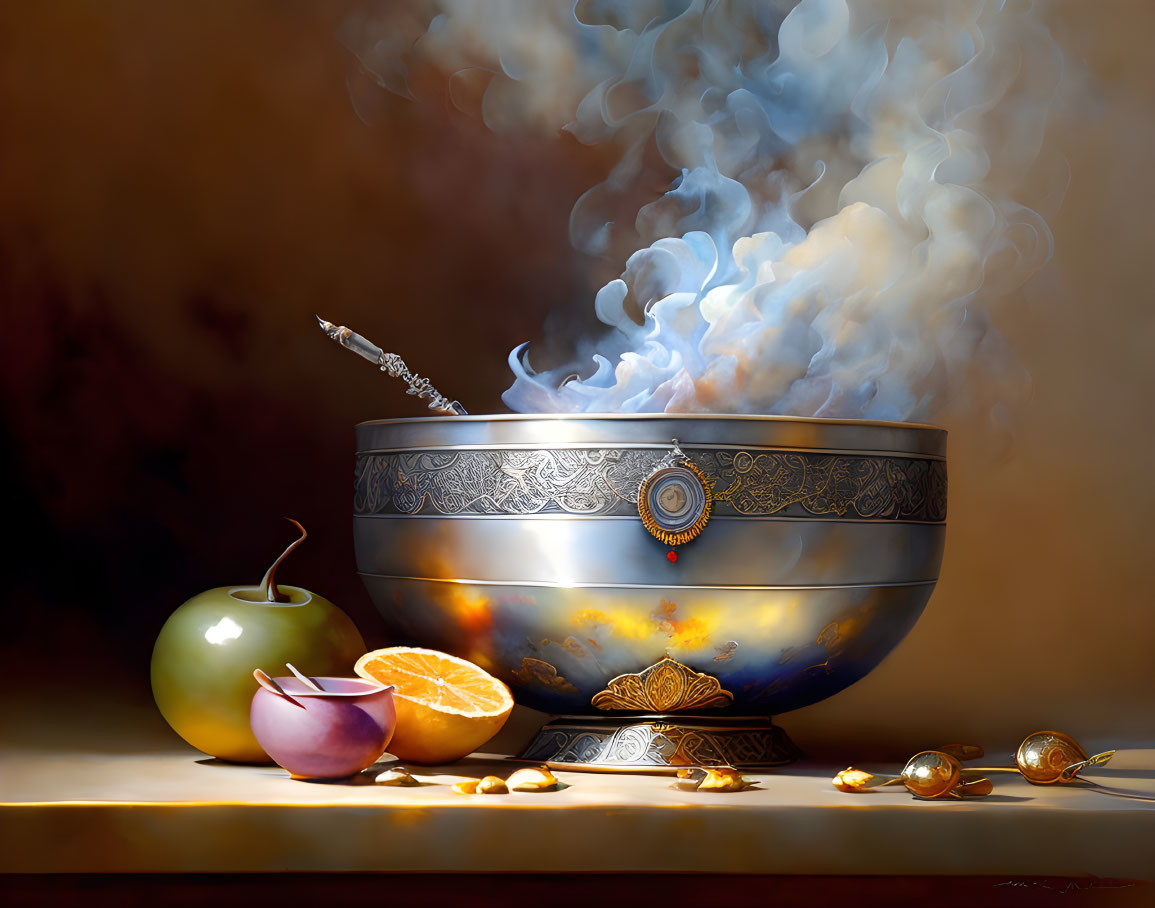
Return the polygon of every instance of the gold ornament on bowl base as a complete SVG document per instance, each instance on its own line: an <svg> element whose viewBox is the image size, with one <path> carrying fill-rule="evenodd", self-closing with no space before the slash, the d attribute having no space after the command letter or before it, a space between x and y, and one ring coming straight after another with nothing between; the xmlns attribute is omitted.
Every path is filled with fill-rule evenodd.
<svg viewBox="0 0 1155 908"><path fill-rule="evenodd" d="M700 709L723 708L732 705L734 695L722 688L717 678L694 670L668 657L636 674L623 674L611 680L605 689L592 698L592 706L605 711L619 710L662 714Z"/></svg>
<svg viewBox="0 0 1155 908"><path fill-rule="evenodd" d="M765 717L708 716L704 712L733 706L734 697L717 679L667 657L637 673L622 674L609 681L606 688L591 698L592 707L615 715L596 718L561 716L544 725L519 759L544 763L557 768L602 771L676 772L691 767L729 767L734 770L770 767L794 761L801 755L782 730Z"/></svg>

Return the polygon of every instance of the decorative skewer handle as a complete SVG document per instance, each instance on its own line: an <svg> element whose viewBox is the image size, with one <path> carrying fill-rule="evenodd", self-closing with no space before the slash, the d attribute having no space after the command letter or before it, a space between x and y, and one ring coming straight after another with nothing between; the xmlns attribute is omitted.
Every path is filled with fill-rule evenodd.
<svg viewBox="0 0 1155 908"><path fill-rule="evenodd" d="M317 315L317 322L329 337L344 347L379 366L381 370L393 377L402 379L408 386L406 393L429 400L429 408L452 415L467 415L465 408L457 401L446 398L433 387L429 379L413 374L398 354L384 352L381 348L345 326L337 326Z"/></svg>

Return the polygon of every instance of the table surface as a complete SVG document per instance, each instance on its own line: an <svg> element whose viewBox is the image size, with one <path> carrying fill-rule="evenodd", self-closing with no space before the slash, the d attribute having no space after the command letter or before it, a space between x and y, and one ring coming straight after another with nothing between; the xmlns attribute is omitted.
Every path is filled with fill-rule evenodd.
<svg viewBox="0 0 1155 908"><path fill-rule="evenodd" d="M373 784L373 770L347 783L312 783L290 780L280 768L229 765L205 757L172 738L149 739L136 748L121 737L117 750L68 745L61 737L25 735L7 739L0 762L0 872L161 872L378 871L445 872L699 871L712 873L1082 876L1143 880L1155 879L1155 801L1104 793L1087 787L1031 786L1015 774L997 774L995 795L976 801L916 801L899 787L858 795L835 791L830 778L839 767L804 763L751 776L759 786L736 794L681 791L668 775L557 773L564 787L556 792L466 796L453 793L452 783L463 777L508 773L519 766L497 755L472 757L452 767L415 771L424 784L409 789ZM1155 748L1124 750L1094 777L1115 790L1155 798Z"/></svg>

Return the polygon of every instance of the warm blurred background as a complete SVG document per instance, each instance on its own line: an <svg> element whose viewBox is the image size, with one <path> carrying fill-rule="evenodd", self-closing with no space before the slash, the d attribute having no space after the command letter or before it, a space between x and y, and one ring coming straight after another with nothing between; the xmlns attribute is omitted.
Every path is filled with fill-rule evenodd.
<svg viewBox="0 0 1155 908"><path fill-rule="evenodd" d="M448 104L415 104L367 85L337 34L357 0L321 4L275 1L160 3L114 1L0 5L0 401L6 522L3 657L5 666L52 666L100 683L150 718L146 667L153 638L170 611L208 586L255 582L292 535L281 516L297 517L312 535L280 577L327 595L350 613L374 646L388 642L354 572L350 526L354 422L424 411L394 384L320 335L312 313L363 330L477 412L500 412L509 348L542 334L546 319L589 319L593 292L620 264L582 260L568 246L568 215L575 198L605 175L613 161L571 139L498 137ZM1155 737L1155 602L1149 579L1155 494L1151 450L1155 442L1155 227L1155 54L1155 6L1138 2L1102 6L1067 0L1052 11L1056 36L1094 82L1059 114L1049 137L1071 161L1071 186L1055 227L1056 256L999 323L1034 378L1034 397L1015 423L1013 443L962 415L952 419L950 533L942 580L924 617L895 654L858 686L782 722L811 753L895 755L951 739L1008 748L1037 727L1059 727L1095 748Z"/></svg>

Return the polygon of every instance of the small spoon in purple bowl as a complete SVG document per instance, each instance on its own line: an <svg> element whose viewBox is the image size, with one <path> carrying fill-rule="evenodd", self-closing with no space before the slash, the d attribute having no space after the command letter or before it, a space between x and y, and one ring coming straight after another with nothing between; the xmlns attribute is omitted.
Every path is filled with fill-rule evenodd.
<svg viewBox="0 0 1155 908"><path fill-rule="evenodd" d="M279 683L260 669L258 668L253 671L254 677L260 685L271 693L283 698L294 705L305 710L305 706L285 691Z"/></svg>
<svg viewBox="0 0 1155 908"><path fill-rule="evenodd" d="M317 692L325 692L317 681L301 672L294 666L290 663L286 662L286 666L293 675L298 680L308 688Z"/></svg>

